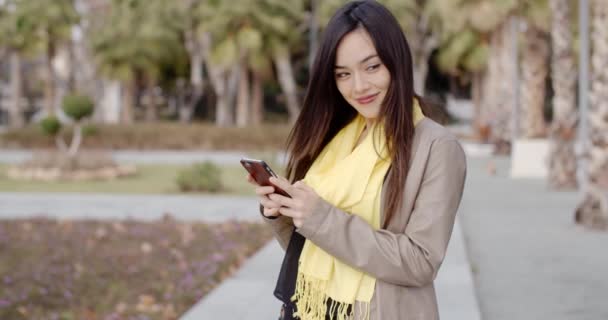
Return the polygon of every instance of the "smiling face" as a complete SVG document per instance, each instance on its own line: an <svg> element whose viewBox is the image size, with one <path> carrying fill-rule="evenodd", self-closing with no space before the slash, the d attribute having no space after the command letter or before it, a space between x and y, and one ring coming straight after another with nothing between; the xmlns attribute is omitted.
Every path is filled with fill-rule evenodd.
<svg viewBox="0 0 608 320"><path fill-rule="evenodd" d="M391 80L390 74L388 70L382 62L377 54L376 49L369 34L362 28L358 28L344 36L337 47L335 68L334 71L336 84L338 89L346 101L362 115L370 123L378 116L381 106L389 88Z"/></svg>

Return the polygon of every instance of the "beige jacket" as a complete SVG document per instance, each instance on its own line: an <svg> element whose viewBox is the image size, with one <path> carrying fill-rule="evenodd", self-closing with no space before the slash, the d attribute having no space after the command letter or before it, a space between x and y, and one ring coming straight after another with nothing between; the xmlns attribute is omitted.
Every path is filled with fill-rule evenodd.
<svg viewBox="0 0 608 320"><path fill-rule="evenodd" d="M462 196L466 172L466 160L462 147L448 130L429 119L424 119L416 126L410 169L407 176L402 208L393 218L387 229L375 230L366 222L357 216L348 214L324 201L319 204L314 214L305 221L303 226L296 231L338 259L377 278L370 313L370 320L439 320L437 301L433 282L444 257L453 227L456 213ZM282 216L277 219L263 219L271 226L280 245L286 250L293 228L291 218ZM383 195L382 208L387 200ZM382 188L387 186L387 178ZM360 318L355 313L355 320Z"/></svg>

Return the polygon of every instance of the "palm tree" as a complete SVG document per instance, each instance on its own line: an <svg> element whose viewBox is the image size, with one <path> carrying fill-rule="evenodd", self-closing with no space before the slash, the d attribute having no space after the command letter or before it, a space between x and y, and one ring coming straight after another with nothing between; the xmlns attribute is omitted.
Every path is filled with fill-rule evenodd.
<svg viewBox="0 0 608 320"><path fill-rule="evenodd" d="M138 83L143 83L150 89L155 87L163 64L176 57L177 53L182 47L176 30L166 25L162 14L167 3L161 0L144 1L140 0L114 0L108 13L96 28L92 28L89 36L94 54L100 72L114 79L122 80L124 87L122 98L121 121L125 123L130 123L134 120L133 107ZM148 99L147 117L150 121L155 118L156 111L153 99Z"/></svg>
<svg viewBox="0 0 608 320"><path fill-rule="evenodd" d="M438 58L439 65L445 70L461 70L472 69L473 75L471 80L476 112L475 119L475 125L480 135L485 139L490 139L496 146L498 153L508 152L511 135L510 131L511 111L514 104L512 82L513 72L515 68L512 54L509 25L509 20L518 3L513 0L435 0L430 8L437 17L435 27L441 36L441 42ZM462 69L464 63L470 67Z"/></svg>
<svg viewBox="0 0 608 320"><path fill-rule="evenodd" d="M31 41L38 41L43 45L45 78L44 79L45 111L49 114L54 114L60 103L61 97L56 96L57 78L56 72L52 64L57 54L59 48L69 39L72 25L78 22L79 18L78 14L74 7L72 0L38 1L17 0L15 2L15 12L18 18L22 28L30 30L30 34L36 37Z"/></svg>
<svg viewBox="0 0 608 320"><path fill-rule="evenodd" d="M546 0L526 0L518 10L526 23L526 28L524 34L524 44L522 48L522 60L521 64L522 76L522 83L521 88L522 96L523 136L526 138L536 138L545 136L546 132L546 126L544 118L544 110L546 90L546 79L548 74L549 64L549 39L548 35L550 20L550 11Z"/></svg>
<svg viewBox="0 0 608 320"><path fill-rule="evenodd" d="M553 119L550 131L550 151L548 181L550 187L558 189L572 189L577 187L576 171L577 167L574 147L578 117L576 106L576 66L573 45L573 39L571 19L571 9L569 0L550 0L552 15L551 33L552 45L552 84L554 89L553 104Z"/></svg>
<svg viewBox="0 0 608 320"><path fill-rule="evenodd" d="M591 86L588 122L589 126L588 144L588 166L585 173L587 184L583 190L584 196L576 211L576 221L582 224L593 228L608 229L608 93L606 89L608 85L608 69L606 65L606 58L608 54L608 2L601 0L593 0L592 9L591 42L592 46L591 60Z"/></svg>
<svg viewBox="0 0 608 320"><path fill-rule="evenodd" d="M290 59L290 46L299 38L296 29L298 22L302 20L302 0L281 1L263 0L265 1L242 0L237 7L232 3L211 2L202 7L206 16L202 28L208 32L212 40L211 51L207 59L207 67L210 72L210 77L219 99L218 91L227 88L226 80L231 75L227 72L230 65L234 66L238 76L238 87L236 109L236 122L238 126L248 125L252 119L261 120L262 81L271 69L270 59L274 61L277 70L279 83L286 97L287 110L291 121L295 121L299 112L295 80Z"/></svg>
<svg viewBox="0 0 608 320"><path fill-rule="evenodd" d="M23 113L22 106L23 83L22 74L22 61L25 55L32 54L37 51L37 43L35 40L34 31L27 25L20 22L22 18L22 12L18 6L19 0L5 0L0 6L0 48L4 48L9 56L10 72L10 97L8 107L9 121L9 125L14 128L24 127L26 120Z"/></svg>

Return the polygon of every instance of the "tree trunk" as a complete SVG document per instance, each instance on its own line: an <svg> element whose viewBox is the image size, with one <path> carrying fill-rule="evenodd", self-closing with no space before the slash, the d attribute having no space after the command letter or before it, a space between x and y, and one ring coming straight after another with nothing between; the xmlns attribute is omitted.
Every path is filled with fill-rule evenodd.
<svg viewBox="0 0 608 320"><path fill-rule="evenodd" d="M55 115L56 111L55 104L56 103L55 98L55 79L56 77L52 62L55 55L55 48L54 43L51 42L47 44L44 67L45 72L44 95L44 99L45 103L44 107L47 115Z"/></svg>
<svg viewBox="0 0 608 320"><path fill-rule="evenodd" d="M123 88L122 92L121 115L121 123L126 124L132 124L134 119L133 111L135 98L135 84L132 80L124 83L122 87Z"/></svg>
<svg viewBox="0 0 608 320"><path fill-rule="evenodd" d="M67 151L68 156L72 158L75 158L77 154L81 144L82 140L82 125L77 121L74 125L73 132L73 136L68 150Z"/></svg>
<svg viewBox="0 0 608 320"><path fill-rule="evenodd" d="M608 229L608 89L608 62L606 58L608 54L608 3L604 0L591 1L592 9L591 41L592 45L591 56L591 86L589 112L588 116L590 149L588 153L589 161L585 172L588 183L585 187L583 200L577 208L575 218L577 222L592 228Z"/></svg>
<svg viewBox="0 0 608 320"><path fill-rule="evenodd" d="M290 123L295 123L299 115L300 109L297 94L297 88L290 59L289 54L286 48L282 48L274 53L274 62L277 69L279 83L284 95L285 95L287 108Z"/></svg>
<svg viewBox="0 0 608 320"><path fill-rule="evenodd" d="M206 67L208 71L210 80L216 96L215 116L216 116L215 122L218 127L226 127L232 125L234 121L233 114L231 111L231 104L229 103L227 74L227 70L216 65L210 62L211 35L208 33L204 33L201 37L201 47Z"/></svg>
<svg viewBox="0 0 608 320"><path fill-rule="evenodd" d="M252 94L251 117L251 123L257 126L262 124L263 120L264 109L263 100L263 82L261 76L257 72L253 72Z"/></svg>
<svg viewBox="0 0 608 320"><path fill-rule="evenodd" d="M484 131L484 125L483 116L484 108L483 110L484 94L484 86L486 82L486 71L481 71L479 72L475 72L472 76L472 80L471 87L473 108L474 112L473 119L473 126L478 136L482 142L487 142L488 138L488 133Z"/></svg>
<svg viewBox="0 0 608 320"><path fill-rule="evenodd" d="M145 120L149 122L154 122L158 120L158 111L155 91L156 87L154 81L150 80L146 94L145 113Z"/></svg>
<svg viewBox="0 0 608 320"><path fill-rule="evenodd" d="M8 110L9 116L9 124L11 128L22 128L25 124L25 119L21 107L22 88L21 65L21 58L18 52L12 51L10 54L10 94L11 96Z"/></svg>
<svg viewBox="0 0 608 320"><path fill-rule="evenodd" d="M247 66L245 62L245 58L243 58L240 64L239 69L239 81L237 98L236 111L236 123L238 127L244 127L249 124L250 98L250 94L249 75Z"/></svg>
<svg viewBox="0 0 608 320"><path fill-rule="evenodd" d="M190 56L190 92L189 97L186 102L179 105L179 116L180 122L185 123L190 122L194 113L194 110L199 101L202 97L204 93L203 63L204 59L203 48L204 43L196 38L196 33L189 29L185 34L186 47Z"/></svg>
<svg viewBox="0 0 608 320"><path fill-rule="evenodd" d="M426 79L428 72L428 61L429 57L427 56L425 57L421 57L419 62L414 65L413 76L414 74L414 89L417 94L424 96L425 92L425 85Z"/></svg>
<svg viewBox="0 0 608 320"><path fill-rule="evenodd" d="M510 152L511 128L511 112L514 101L511 86L514 66L513 65L513 57L508 45L509 41L509 32L508 23L504 23L492 32L490 44L489 65L488 73L489 79L488 91L485 95L486 101L483 106L488 108L488 119L490 140L495 146L495 152L498 154L507 154Z"/></svg>
<svg viewBox="0 0 608 320"><path fill-rule="evenodd" d="M576 67L575 58L572 46L573 40L570 17L571 8L568 0L551 0L552 18L552 28L551 32L552 42L552 83L554 91L553 102L553 118L550 130L550 148L548 180L549 186L554 189L574 189L578 186L576 173L577 169L577 161L574 148L578 118L576 103Z"/></svg>
<svg viewBox="0 0 608 320"><path fill-rule="evenodd" d="M62 107L62 102L65 96L73 89L73 82L71 79L74 67L73 64L73 56L71 48L71 44L67 44L67 45L56 48L56 51L52 61L52 65L54 73L54 99L53 108L59 111ZM72 84L70 84L71 80Z"/></svg>
<svg viewBox="0 0 608 320"><path fill-rule="evenodd" d="M529 25L525 33L525 43L522 54L522 110L524 123L524 137L529 138L536 138L546 136L546 126L544 118L544 111L546 88L546 79L548 72L549 50L548 40L544 33L531 25Z"/></svg>

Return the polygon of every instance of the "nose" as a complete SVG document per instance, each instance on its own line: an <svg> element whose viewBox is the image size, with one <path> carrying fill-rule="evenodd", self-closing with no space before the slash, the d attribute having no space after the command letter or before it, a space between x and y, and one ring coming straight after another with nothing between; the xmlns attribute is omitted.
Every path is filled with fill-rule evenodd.
<svg viewBox="0 0 608 320"><path fill-rule="evenodd" d="M353 90L354 88L354 93L359 94L366 92L369 89L370 85L366 78L363 74L359 73L355 73L353 77L354 85Z"/></svg>

